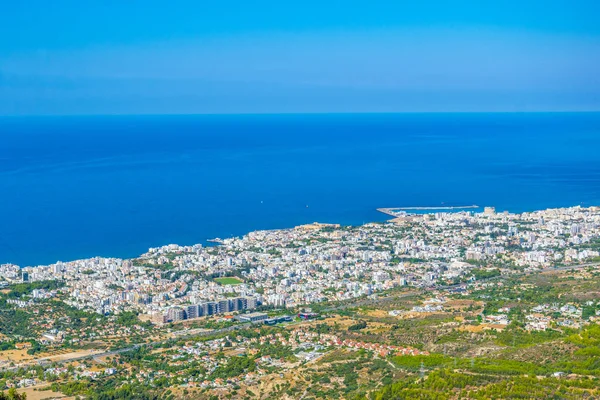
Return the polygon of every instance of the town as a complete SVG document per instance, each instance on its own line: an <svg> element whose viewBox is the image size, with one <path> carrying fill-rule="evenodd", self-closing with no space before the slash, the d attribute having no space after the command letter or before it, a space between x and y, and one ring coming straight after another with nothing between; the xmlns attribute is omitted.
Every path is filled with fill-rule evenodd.
<svg viewBox="0 0 600 400"><path fill-rule="evenodd" d="M71 395L91 396L88 385L107 390L119 385L124 397L130 387L150 385L161 397L178 398L194 393L223 399L235 392L239 398L296 398L300 396L358 398L386 390L382 384L436 376L440 368L450 368L474 378L493 365L496 371L511 370L506 379L516 379L512 368L534 368L519 354L508 351L519 346L543 355L546 344L560 343L559 348L580 347L579 353L560 354L535 370L548 379L571 379L574 398L585 391L588 383L577 381L596 373L584 357L600 321L600 303L596 294L600 287L600 207L575 207L514 214L486 208L482 212L462 211L416 214L395 210L392 221L355 226L315 223L288 229L252 232L241 238L218 239L215 246L166 246L152 249L135 259L95 258L25 268L6 264L1 266L0 309L0 386L30 393L41 390L63 397Z"/></svg>
<svg viewBox="0 0 600 400"><path fill-rule="evenodd" d="M220 240L215 247L170 245L151 249L137 259L95 258L24 268L6 264L0 266L1 284L20 282L59 281L66 285L60 290L67 295L65 302L77 308L107 314L133 310L150 315L157 321L171 321L233 311L252 310L258 305L290 308L327 301L341 301L373 294L397 286L431 287L465 282L479 274L511 274L600 260L600 207L552 209L521 214L499 213L489 206L483 213L466 212L425 214L400 213L389 223L349 227L316 223L289 229L252 232L243 237ZM38 291L32 294L32 301L46 293ZM487 267L477 273L478 265Z"/></svg>

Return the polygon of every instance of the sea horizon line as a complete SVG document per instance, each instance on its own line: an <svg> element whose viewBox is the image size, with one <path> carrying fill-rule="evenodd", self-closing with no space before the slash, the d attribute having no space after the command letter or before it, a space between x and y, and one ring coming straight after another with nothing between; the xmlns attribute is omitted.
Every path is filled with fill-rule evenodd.
<svg viewBox="0 0 600 400"><path fill-rule="evenodd" d="M475 114L479 115L490 114L498 115L503 114L521 114L519 115L532 114L600 114L600 109L591 109L589 110L491 110L469 111L339 111L331 112L327 111L287 112L209 112L179 113L102 113L44 114L0 114L0 118L12 119L33 118L43 118L100 117L174 117L179 116L183 117L206 116L318 116L329 116L376 115L468 115Z"/></svg>

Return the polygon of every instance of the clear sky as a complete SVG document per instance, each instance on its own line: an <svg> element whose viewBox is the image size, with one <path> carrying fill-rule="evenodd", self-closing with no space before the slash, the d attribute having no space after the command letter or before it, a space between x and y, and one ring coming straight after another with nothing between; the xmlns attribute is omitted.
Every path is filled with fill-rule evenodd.
<svg viewBox="0 0 600 400"><path fill-rule="evenodd" d="M600 110L600 0L552 0L372 1L354 0L252 1L60 0L3 1L0 17L0 115L93 114L345 112L498 111L563 111Z"/></svg>

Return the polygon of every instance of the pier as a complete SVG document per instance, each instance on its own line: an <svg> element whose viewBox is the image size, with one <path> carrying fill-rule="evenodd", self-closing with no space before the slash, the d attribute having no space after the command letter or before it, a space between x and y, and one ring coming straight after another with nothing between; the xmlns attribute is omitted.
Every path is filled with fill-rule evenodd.
<svg viewBox="0 0 600 400"><path fill-rule="evenodd" d="M397 212L400 211L428 211L426 210L435 211L439 210L446 211L453 210L472 209L476 209L481 208L477 205L469 205L467 206L451 206L429 207L405 207L383 208L378 208L377 211L394 217L398 216Z"/></svg>

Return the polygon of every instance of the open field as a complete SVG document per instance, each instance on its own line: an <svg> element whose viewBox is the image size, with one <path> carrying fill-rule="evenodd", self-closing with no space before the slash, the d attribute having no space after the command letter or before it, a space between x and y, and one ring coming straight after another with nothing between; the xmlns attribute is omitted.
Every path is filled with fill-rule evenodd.
<svg viewBox="0 0 600 400"><path fill-rule="evenodd" d="M16 350L8 350L0 352L0 361L12 361L18 363L25 361L33 360L33 356L27 354L27 349L18 349Z"/></svg>
<svg viewBox="0 0 600 400"><path fill-rule="evenodd" d="M21 393L25 393L27 397L27 400L41 400L60 399L67 400L74 399L74 397L67 397L63 394L59 392L54 392L51 390L38 390L50 386L47 384L43 384L45 385L40 385L26 388L18 389L17 392L21 394Z"/></svg>
<svg viewBox="0 0 600 400"><path fill-rule="evenodd" d="M85 350L71 351L64 350L60 351L49 353L38 360L59 361L68 360L74 358L83 357L103 353L103 350Z"/></svg>
<svg viewBox="0 0 600 400"><path fill-rule="evenodd" d="M243 283L243 281L237 278L233 277L223 277L221 278L215 278L214 281L222 285L237 285Z"/></svg>

